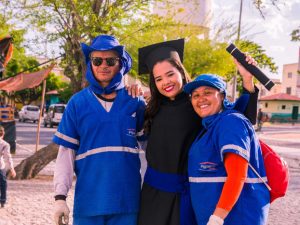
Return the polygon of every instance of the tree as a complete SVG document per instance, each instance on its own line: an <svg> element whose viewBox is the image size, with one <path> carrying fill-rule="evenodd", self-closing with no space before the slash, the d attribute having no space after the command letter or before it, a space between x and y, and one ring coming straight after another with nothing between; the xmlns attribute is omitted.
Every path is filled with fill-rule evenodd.
<svg viewBox="0 0 300 225"><path fill-rule="evenodd" d="M265 11L264 13L266 6L265 8L265 4L267 4L260 0L253 0L253 2L254 6L258 9L262 17L265 18ZM294 41L300 41L300 26L297 27L299 28L294 29L291 33L291 40ZM280 0L269 0L269 1L272 5L278 9L280 9L280 5L283 4L285 4L285 2Z"/></svg>
<svg viewBox="0 0 300 225"><path fill-rule="evenodd" d="M64 1L52 0L33 0L29 1L14 1L14 7L17 5L24 10L18 14L18 18L26 19L37 29L45 34L45 38L49 41L58 41L66 56L62 61L61 65L64 69L64 74L70 78L73 94L85 86L85 78L84 80L85 68L84 57L81 51L80 42L90 42L92 38L99 34L112 34L118 36L123 32L123 26L139 11L145 11L149 1L145 0L139 0L135 1L127 0L126 1L116 0L98 1L100 0L80 1L68 0Z"/></svg>
<svg viewBox="0 0 300 225"><path fill-rule="evenodd" d="M29 56L26 55L24 45L25 41L24 37L25 31L24 29L15 29L15 26L7 23L12 19L12 14L6 13L8 14L0 14L0 31L1 29L0 38L9 34L13 37L13 43L14 47L13 56L9 62L6 68L4 76L6 77L10 77L15 75L22 71L28 70L28 72L33 72L39 70L38 66L39 64L35 57ZM39 85L39 87L32 89L28 89L16 92L9 95L8 97L14 99L16 103L29 104L34 101L40 98L42 93L42 89ZM47 90L59 89L67 85L64 83L51 72L47 79ZM7 92L3 92L2 95L7 96ZM33 67L37 68L29 69Z"/></svg>
<svg viewBox="0 0 300 225"><path fill-rule="evenodd" d="M25 159L19 164L15 167L15 172L16 170L17 175L14 179L28 179L33 178L49 163L55 158L56 158L58 151L58 147L56 144L52 143L47 146L41 149L37 152L29 157Z"/></svg>
<svg viewBox="0 0 300 225"><path fill-rule="evenodd" d="M300 25L298 28L292 31L291 36L291 40L294 41L300 41Z"/></svg>
<svg viewBox="0 0 300 225"><path fill-rule="evenodd" d="M172 37L185 36L183 31L188 29L195 32L198 28L185 25L173 21L174 14L178 12L168 12L168 15L162 17L151 14L149 4L155 2L160 2L161 0L152 1L146 0L128 0L124 1L118 0L99 1L99 0L82 1L66 0L68 1L48 0L42 0L20 1L12 0L10 5L20 9L15 16L20 19L26 21L38 30L43 32L44 37L48 42L55 41L59 42L61 48L67 56L62 61L60 66L64 69L64 74L70 78L72 92L74 93L82 89L86 85L85 76L85 63L80 44L82 42L89 43L97 34L108 34L115 35L121 42L125 44L132 56L136 63L136 57L137 48L157 41ZM137 75L135 66L132 71L133 76ZM164 1L166 9L170 6L167 1ZM153 33L158 34L158 36L153 36ZM182 29L177 29L180 25ZM149 39L144 37L151 37Z"/></svg>

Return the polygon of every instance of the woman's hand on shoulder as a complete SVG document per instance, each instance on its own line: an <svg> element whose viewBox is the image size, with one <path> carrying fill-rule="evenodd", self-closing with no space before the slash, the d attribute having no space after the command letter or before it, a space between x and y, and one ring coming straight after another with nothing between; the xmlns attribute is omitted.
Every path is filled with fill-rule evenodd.
<svg viewBox="0 0 300 225"><path fill-rule="evenodd" d="M128 94L134 98L137 97L142 96L144 95L144 91L142 89L140 85L136 84L132 84L130 85L126 85L125 87L128 92Z"/></svg>

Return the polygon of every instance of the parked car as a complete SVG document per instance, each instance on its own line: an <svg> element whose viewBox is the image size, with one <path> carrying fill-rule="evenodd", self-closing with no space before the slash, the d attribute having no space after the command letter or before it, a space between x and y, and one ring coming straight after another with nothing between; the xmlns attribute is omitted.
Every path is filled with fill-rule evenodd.
<svg viewBox="0 0 300 225"><path fill-rule="evenodd" d="M30 120L34 122L34 123L38 121L40 113L40 108L38 106L30 105L26 105L22 107L21 112L20 110L18 114L19 118L20 123L21 122L25 122L26 120Z"/></svg>
<svg viewBox="0 0 300 225"><path fill-rule="evenodd" d="M62 116L66 106L65 104L53 104L49 106L48 110L45 115L44 120L44 127L47 127L48 125L52 128L54 125L58 125L60 122L62 118Z"/></svg>

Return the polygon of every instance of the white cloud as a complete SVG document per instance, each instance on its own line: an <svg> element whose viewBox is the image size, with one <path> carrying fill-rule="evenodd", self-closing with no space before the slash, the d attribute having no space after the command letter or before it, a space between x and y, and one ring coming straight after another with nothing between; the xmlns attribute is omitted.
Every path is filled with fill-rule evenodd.
<svg viewBox="0 0 300 225"><path fill-rule="evenodd" d="M279 45L271 45L270 47L270 51L281 53L282 53L286 50L285 49L283 46Z"/></svg>
<svg viewBox="0 0 300 225"><path fill-rule="evenodd" d="M251 40L261 45L266 50L266 54L274 59L277 66L279 66L279 71L278 76L281 76L281 73L283 64L295 63L298 59L299 42L291 42L290 33L300 25L300 0L292 0L284 1L279 10L270 4L266 5L265 13L265 20L261 17L257 9L253 5L251 0L244 1L242 21L242 32L248 32L242 36L246 36ZM215 4L218 10L224 10L223 16L228 16L228 18L233 18L233 22L238 22L239 10L239 1L233 0L226 0L226 7L223 1L216 0ZM215 20L219 20L218 16Z"/></svg>

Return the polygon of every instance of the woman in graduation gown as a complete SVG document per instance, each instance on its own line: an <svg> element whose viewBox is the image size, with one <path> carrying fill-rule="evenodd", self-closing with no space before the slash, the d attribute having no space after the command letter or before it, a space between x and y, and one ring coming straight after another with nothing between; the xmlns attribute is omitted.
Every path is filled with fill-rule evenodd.
<svg viewBox="0 0 300 225"><path fill-rule="evenodd" d="M203 128L201 124L201 119L194 111L190 102L188 94L183 92L183 86L191 80L182 64L183 59L184 39L169 41L148 46L139 49L139 74L150 74L150 84L151 98L147 106L145 116L145 131L148 136L148 143L146 151L146 158L148 165L145 175L141 195L140 210L138 222L139 225L191 225L196 224L190 202L189 187L187 175L187 168L188 150L199 132ZM249 73L242 74L243 79L244 93L237 102L235 109L243 112L254 124L256 119L257 100L258 92L254 87L252 77ZM248 63L255 63L251 57L247 57ZM238 69L243 67L236 62Z"/></svg>

